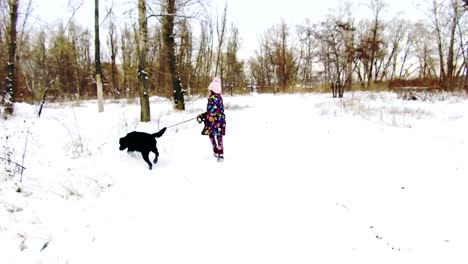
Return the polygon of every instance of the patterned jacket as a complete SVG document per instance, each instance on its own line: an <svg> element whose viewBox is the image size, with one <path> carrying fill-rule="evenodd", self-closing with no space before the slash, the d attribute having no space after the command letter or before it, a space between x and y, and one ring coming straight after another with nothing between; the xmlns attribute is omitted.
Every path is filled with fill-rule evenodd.
<svg viewBox="0 0 468 264"><path fill-rule="evenodd" d="M208 135L212 134L216 136L221 135L225 135L226 122L226 118L224 112L223 100L221 94L211 93L209 97L208 96L207 110L204 114L204 128L201 133L203 135Z"/></svg>

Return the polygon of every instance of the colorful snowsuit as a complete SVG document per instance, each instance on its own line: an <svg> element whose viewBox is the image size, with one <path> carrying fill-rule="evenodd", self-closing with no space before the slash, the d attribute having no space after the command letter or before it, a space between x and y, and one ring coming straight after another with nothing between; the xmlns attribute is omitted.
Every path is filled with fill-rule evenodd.
<svg viewBox="0 0 468 264"><path fill-rule="evenodd" d="M208 135L210 139L213 148L214 156L218 158L218 161L223 160L224 158L223 136L225 135L226 121L224 111L223 100L221 94L215 93L212 89L210 96L208 97L207 110L206 112L199 115L198 118L201 118L204 122L204 127L201 133L203 135ZM212 86L211 84L210 87L220 87L219 83L217 84L212 82Z"/></svg>
<svg viewBox="0 0 468 264"><path fill-rule="evenodd" d="M202 135L217 136L225 136L226 121L224 111L223 100L221 94L211 93L208 99L207 110L204 114L204 128L201 133Z"/></svg>

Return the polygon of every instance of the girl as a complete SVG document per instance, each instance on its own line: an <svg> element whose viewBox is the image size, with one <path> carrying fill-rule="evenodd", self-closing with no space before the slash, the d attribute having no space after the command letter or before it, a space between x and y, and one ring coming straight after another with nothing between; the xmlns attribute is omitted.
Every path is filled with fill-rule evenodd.
<svg viewBox="0 0 468 264"><path fill-rule="evenodd" d="M219 78L215 77L208 87L210 94L208 98L207 107L207 111L197 116L199 123L204 122L204 128L201 133L203 135L208 135L210 139L213 148L214 156L217 157L218 161L222 161L224 158L223 137L225 134L226 121L224 112L223 99L221 95L221 82Z"/></svg>

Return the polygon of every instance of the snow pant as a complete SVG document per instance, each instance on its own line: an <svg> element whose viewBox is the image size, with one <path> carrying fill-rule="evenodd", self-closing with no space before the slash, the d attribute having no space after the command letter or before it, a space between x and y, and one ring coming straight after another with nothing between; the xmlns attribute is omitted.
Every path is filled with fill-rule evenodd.
<svg viewBox="0 0 468 264"><path fill-rule="evenodd" d="M223 144L223 139L222 135L216 135L216 136L213 134L209 134L209 137L212 144L214 153L217 154L222 154L224 153Z"/></svg>

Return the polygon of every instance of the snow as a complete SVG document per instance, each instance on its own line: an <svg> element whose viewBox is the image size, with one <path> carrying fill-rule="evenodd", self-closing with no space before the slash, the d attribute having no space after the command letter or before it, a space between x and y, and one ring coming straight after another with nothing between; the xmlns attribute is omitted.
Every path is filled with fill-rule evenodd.
<svg viewBox="0 0 468 264"><path fill-rule="evenodd" d="M138 153L129 154L118 150L118 139L133 130L155 133L158 129L192 119L205 110L206 98L189 98L184 112L173 110L171 100L150 97L152 122L140 124L138 100L106 101L106 112L97 113L97 101L45 105L41 118L37 118L38 105L16 104L14 119L0 121L1 158L9 151L12 161L21 163L24 152L24 169L22 181L14 166L1 159L0 190L0 263L237 263L468 263L468 217L466 213L468 202L468 151L466 137L468 133L468 102L465 98L445 94L426 101L404 101L389 93L346 93L344 99L332 99L329 94L319 94L224 96L227 119L224 162L219 163L213 158L208 137L200 135L202 125L193 120L168 129L158 141L159 163L150 171Z"/></svg>

